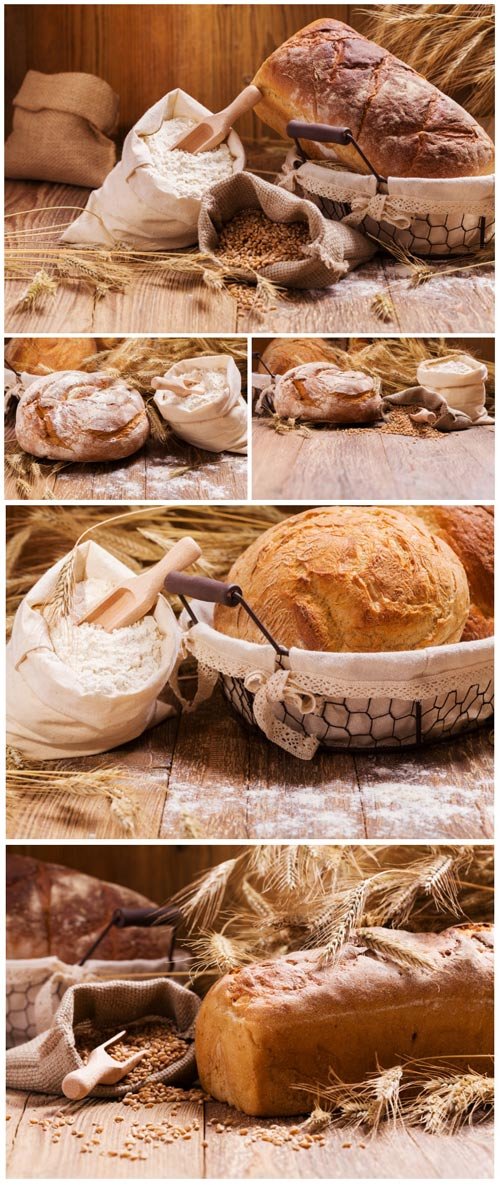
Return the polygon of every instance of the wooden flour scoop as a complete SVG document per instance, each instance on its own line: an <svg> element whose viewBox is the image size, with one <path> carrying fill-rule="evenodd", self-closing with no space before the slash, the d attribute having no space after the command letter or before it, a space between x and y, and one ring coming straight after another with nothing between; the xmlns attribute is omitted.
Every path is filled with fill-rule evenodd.
<svg viewBox="0 0 500 1185"><path fill-rule="evenodd" d="M185 537L174 545L158 563L149 568L144 572L125 581L109 593L91 610L79 620L78 625L85 622L97 624L109 631L131 625L138 621L152 608L168 574L174 570L182 570L197 560L201 554L201 549L191 537Z"/></svg>
<svg viewBox="0 0 500 1185"><path fill-rule="evenodd" d="M261 99L262 95L259 89L253 85L249 85L239 94L235 100L219 113L209 116L174 143L171 150L181 150L195 154L202 151L207 151L216 147L226 138L234 122L242 115L253 108Z"/></svg>
<svg viewBox="0 0 500 1185"><path fill-rule="evenodd" d="M107 1053L107 1049L125 1035L127 1030L123 1030L92 1050L85 1065L68 1073L63 1080L62 1085L63 1094L68 1098L74 1100L80 1100L88 1096L95 1086L101 1084L112 1085L124 1078L139 1062L145 1055L146 1050L140 1051L133 1054L124 1062L117 1062Z"/></svg>

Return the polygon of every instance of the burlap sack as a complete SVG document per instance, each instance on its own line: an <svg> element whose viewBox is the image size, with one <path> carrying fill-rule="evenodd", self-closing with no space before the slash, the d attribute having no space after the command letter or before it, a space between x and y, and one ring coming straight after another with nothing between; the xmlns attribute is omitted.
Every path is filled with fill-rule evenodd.
<svg viewBox="0 0 500 1185"><path fill-rule="evenodd" d="M51 1028L27 1043L8 1050L6 1056L6 1081L9 1088L60 1095L62 1082L67 1073L79 1068L83 1065L75 1044L74 1027L88 1021L102 1028L115 1027L117 1032L136 1021L166 1018L174 1020L180 1034L189 1039L194 1038L194 1025L200 1002L195 994L172 980L156 979L138 983L116 981L106 984L81 983L68 988L58 1009ZM196 1066L193 1045L188 1045L184 1057L163 1070L149 1077L147 1081L188 1086L195 1078ZM103 1097L121 1097L130 1091L131 1087L118 1083L112 1086L99 1085L91 1093Z"/></svg>
<svg viewBox="0 0 500 1185"><path fill-rule="evenodd" d="M57 956L21 959L6 959L6 1048L26 1043L49 1028L67 990L76 983L109 981L117 979L131 981L164 977L173 971L188 971L190 960L188 952L175 946L171 957L152 959L135 959L115 961L90 959L83 965L63 963Z"/></svg>
<svg viewBox="0 0 500 1185"><path fill-rule="evenodd" d="M154 400L162 416L179 437L196 446L216 453L226 451L242 454L247 454L247 406L241 394L241 374L233 358L229 355L220 354L185 359L172 365L164 375L153 378L151 385L156 391ZM180 395L171 390L171 379L182 379L192 371L222 372L226 380L225 390L209 392L204 398L194 395Z"/></svg>
<svg viewBox="0 0 500 1185"><path fill-rule="evenodd" d="M249 173L242 173L220 183L203 199L198 224L199 249L213 255L216 262L221 263L216 253L221 227L240 210L260 208L275 223L307 222L309 229L309 242L301 248L302 258L264 266L259 269L259 274L281 287L303 289L319 289L332 285L358 265L372 258L376 248L372 243L353 228L325 219L315 205ZM245 280L256 283L255 273L243 267L235 270L235 274Z"/></svg>
<svg viewBox="0 0 500 1185"><path fill-rule="evenodd" d="M29 70L13 102L14 108L13 130L5 145L5 173L8 178L43 180L93 188L102 183L116 161L116 147L109 137L116 127L119 101L107 82L88 73L67 73L48 75Z"/></svg>
<svg viewBox="0 0 500 1185"><path fill-rule="evenodd" d="M410 419L416 423L427 424L442 432L459 431L476 426L483 426L494 422L485 410L483 415L474 419L465 411L450 407L443 394L421 385L418 385L386 397L383 404L384 415L397 406L404 406L419 407L418 411L410 413Z"/></svg>

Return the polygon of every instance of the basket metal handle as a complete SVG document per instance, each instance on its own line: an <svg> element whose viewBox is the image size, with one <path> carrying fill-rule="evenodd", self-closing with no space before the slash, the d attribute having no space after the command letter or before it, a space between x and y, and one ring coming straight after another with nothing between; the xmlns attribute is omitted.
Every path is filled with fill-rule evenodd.
<svg viewBox="0 0 500 1185"><path fill-rule="evenodd" d="M241 588L235 584L228 584L205 577L188 575L184 572L170 572L163 584L167 592L176 594L180 599L190 618L192 624L197 624L197 619L186 597L193 596L198 599L212 603L218 603L233 608L241 605L280 657L288 656L288 650L278 644L243 596Z"/></svg>
<svg viewBox="0 0 500 1185"><path fill-rule="evenodd" d="M300 138L319 143L336 143L342 145L351 144L356 150L376 179L381 182L386 182L386 178L382 177L376 170L358 144L349 128L317 123L309 123L292 119L287 126L287 133L295 142L300 155L305 159L303 151L299 143Z"/></svg>

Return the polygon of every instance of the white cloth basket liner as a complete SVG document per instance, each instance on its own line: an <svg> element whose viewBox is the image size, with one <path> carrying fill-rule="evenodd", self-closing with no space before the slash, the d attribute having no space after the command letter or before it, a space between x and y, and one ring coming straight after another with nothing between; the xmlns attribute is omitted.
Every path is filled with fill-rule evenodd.
<svg viewBox="0 0 500 1185"><path fill-rule="evenodd" d="M363 175L311 161L303 162L294 149L287 156L279 182L285 188L308 197L325 211L323 200L350 208L343 215L329 212L329 216L383 241L388 239L417 255L443 255L480 250L482 235L485 243L492 239L494 228L494 175L450 179L390 178L381 183L372 175Z"/></svg>

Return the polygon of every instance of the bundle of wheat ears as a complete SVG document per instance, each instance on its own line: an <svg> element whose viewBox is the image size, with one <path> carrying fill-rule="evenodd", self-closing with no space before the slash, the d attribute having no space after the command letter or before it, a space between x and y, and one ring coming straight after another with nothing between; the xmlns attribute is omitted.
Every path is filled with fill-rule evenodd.
<svg viewBox="0 0 500 1185"><path fill-rule="evenodd" d="M468 921L492 921L494 897L492 848L464 846L376 847L292 844L255 846L213 867L173 898L183 914L192 957L191 980L201 990L225 973L249 963L280 956L301 949L318 948L320 962L336 962L346 942L358 943L402 968L428 966L419 951L399 942L397 929L436 931ZM457 1131L463 1124L482 1120L492 1113L494 1079L474 1070L474 1058L465 1073L443 1058L382 1068L357 1085L343 1083L331 1071L329 1081L306 1085L316 1105L307 1123L312 1131L334 1124L362 1125L376 1132L382 1123L402 1122L435 1133Z"/></svg>
<svg viewBox="0 0 500 1185"><path fill-rule="evenodd" d="M364 11L363 32L423 75L433 84L457 101L479 120L489 121L492 117L494 98L494 5L470 4L443 5L431 4L402 5L386 4L372 6Z"/></svg>

